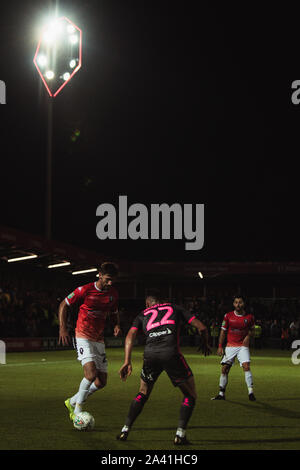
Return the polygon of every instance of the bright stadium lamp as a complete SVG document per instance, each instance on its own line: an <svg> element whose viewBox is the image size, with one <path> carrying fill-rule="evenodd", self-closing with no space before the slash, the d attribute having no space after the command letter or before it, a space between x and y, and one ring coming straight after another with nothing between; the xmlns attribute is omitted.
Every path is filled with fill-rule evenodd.
<svg viewBox="0 0 300 470"><path fill-rule="evenodd" d="M78 40L78 39L77 35L74 35L70 36L69 40L71 44L77 44Z"/></svg>
<svg viewBox="0 0 300 470"><path fill-rule="evenodd" d="M89 269L77 271L72 272L72 275L84 274L86 273L98 271L98 269L96 268L93 268Z"/></svg>
<svg viewBox="0 0 300 470"><path fill-rule="evenodd" d="M39 257L38 256L34 254L30 255L29 255L21 257L7 259L7 262L14 262L23 261L35 258Z"/></svg>
<svg viewBox="0 0 300 470"><path fill-rule="evenodd" d="M40 67L44 67L47 63L47 57L45 55L41 54L37 56L37 63L38 63Z"/></svg>
<svg viewBox="0 0 300 470"><path fill-rule="evenodd" d="M52 80L54 77L55 76L53 71L49 70L47 72L46 70L45 76L48 80Z"/></svg>
<svg viewBox="0 0 300 470"><path fill-rule="evenodd" d="M70 74L71 73L67 72L63 74L63 78L64 80L68 80L70 78Z"/></svg>
<svg viewBox="0 0 300 470"><path fill-rule="evenodd" d="M81 29L66 17L59 17L54 20L44 28L35 53L33 61L49 94L53 98L57 96L62 89L73 77L81 67L82 55L82 33ZM67 80L62 79L63 71L72 60L75 60L74 69ZM46 62L49 66L49 70L52 70L55 75L51 78L43 74L40 69ZM38 61L40 57L43 57L42 64ZM54 76L58 78L53 81ZM72 46L70 47L70 42Z"/></svg>
<svg viewBox="0 0 300 470"><path fill-rule="evenodd" d="M69 34L73 34L76 30L74 26L72 24L68 24L67 27L67 31Z"/></svg>
<svg viewBox="0 0 300 470"><path fill-rule="evenodd" d="M51 265L48 265L48 268L51 269L61 267L67 266L71 264L71 263L66 261L66 262L59 263Z"/></svg>

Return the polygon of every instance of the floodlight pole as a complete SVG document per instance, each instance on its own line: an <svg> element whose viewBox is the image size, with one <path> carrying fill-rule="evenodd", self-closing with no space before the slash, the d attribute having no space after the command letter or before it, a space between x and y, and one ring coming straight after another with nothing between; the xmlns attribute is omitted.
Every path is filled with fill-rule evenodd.
<svg viewBox="0 0 300 470"><path fill-rule="evenodd" d="M48 111L47 134L47 149L46 172L46 204L45 217L46 239L51 241L52 229L52 165L53 129L53 99L51 96L48 100Z"/></svg>

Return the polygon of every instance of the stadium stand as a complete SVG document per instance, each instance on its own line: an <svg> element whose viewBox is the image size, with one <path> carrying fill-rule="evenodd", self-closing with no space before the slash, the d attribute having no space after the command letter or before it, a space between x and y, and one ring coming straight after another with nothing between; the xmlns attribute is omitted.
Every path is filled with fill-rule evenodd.
<svg viewBox="0 0 300 470"><path fill-rule="evenodd" d="M300 281L300 263L216 263L163 263L155 262L151 263L112 259L108 256L57 242L50 242L31 234L25 234L10 228L0 227L0 338L57 338L58 334L57 310L60 301L77 286L96 280L95 273L73 276L72 271L97 266L108 259L117 262L120 268L120 275L117 286L120 296L120 305L123 336L127 332L135 315L144 307L144 298L148 287L160 287L166 300L171 300L184 306L195 313L208 326L220 327L224 313L232 309L232 295L241 291L247 298L247 308L261 324L261 341L264 346L270 345L280 347L282 341L283 329L288 330L287 344L300 335L300 302L298 296ZM8 258L37 252L38 258L20 263L8 263ZM70 260L70 266L53 270L46 268L49 264L66 259ZM190 344L197 343L194 331L185 328L181 334L189 338ZM76 312L70 315L70 328L74 328ZM199 278L198 273L201 269L204 278ZM107 337L111 333L108 326Z"/></svg>

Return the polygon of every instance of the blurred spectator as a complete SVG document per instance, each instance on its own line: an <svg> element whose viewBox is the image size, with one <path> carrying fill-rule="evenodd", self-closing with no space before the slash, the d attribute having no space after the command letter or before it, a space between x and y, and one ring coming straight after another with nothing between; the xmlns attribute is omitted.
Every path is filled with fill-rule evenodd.
<svg viewBox="0 0 300 470"><path fill-rule="evenodd" d="M254 333L254 343L256 348L261 349L262 347L262 331L261 320L256 320L255 328Z"/></svg>
<svg viewBox="0 0 300 470"><path fill-rule="evenodd" d="M282 350L287 349L289 349L289 329L285 321L282 322L281 333L281 348Z"/></svg>
<svg viewBox="0 0 300 470"><path fill-rule="evenodd" d="M275 318L270 327L270 336L273 338L280 338L281 336L281 328L279 324L277 318L276 320Z"/></svg>
<svg viewBox="0 0 300 470"><path fill-rule="evenodd" d="M295 341L294 340L299 338L299 332L300 320L298 319L299 320L294 319L290 325L289 327L291 336L291 341Z"/></svg>
<svg viewBox="0 0 300 470"><path fill-rule="evenodd" d="M60 302L70 290L68 285L60 286L43 283L42 279L38 280L22 278L21 280L8 280L3 277L0 286L0 334L2 338L9 337L38 336L50 337L58 334L57 310ZM300 338L300 321L299 314L300 304L299 299L275 299L249 298L247 304L247 311L253 313L255 318L260 320L261 332L262 342L266 338L278 339L283 349L288 348L291 340ZM208 288L205 296L195 295L185 299L182 292L178 293L178 297L170 300L183 306L191 311L208 327L213 345L219 336L219 327L225 314L233 309L231 292L227 290ZM122 332L125 337L135 317L144 307L144 299L120 299L120 313ZM68 319L70 329L74 329L78 311L73 310ZM183 327L180 332L181 336L191 333ZM197 341L197 336L191 335L191 341ZM282 321L285 321L285 328L282 327ZM214 329L218 330L215 337Z"/></svg>
<svg viewBox="0 0 300 470"><path fill-rule="evenodd" d="M217 323L217 319L213 320L210 326L211 345L213 347L217 347L218 338L219 336L220 328Z"/></svg>

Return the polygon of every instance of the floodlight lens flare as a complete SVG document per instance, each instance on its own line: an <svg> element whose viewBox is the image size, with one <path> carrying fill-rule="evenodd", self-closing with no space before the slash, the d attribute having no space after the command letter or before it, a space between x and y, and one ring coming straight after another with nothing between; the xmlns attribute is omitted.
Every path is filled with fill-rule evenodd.
<svg viewBox="0 0 300 470"><path fill-rule="evenodd" d="M46 42L49 43L53 42L62 31L62 25L59 20L53 20L48 26L45 31L43 37Z"/></svg>
<svg viewBox="0 0 300 470"><path fill-rule="evenodd" d="M76 44L78 42L78 38L77 35L71 35L69 41L70 39L71 44Z"/></svg>
<svg viewBox="0 0 300 470"><path fill-rule="evenodd" d="M46 65L47 63L47 59L45 55L40 54L37 58L37 60L38 64L42 67Z"/></svg>
<svg viewBox="0 0 300 470"><path fill-rule="evenodd" d="M48 70L45 75L47 79L51 80L52 79L54 78L54 72L50 70Z"/></svg>
<svg viewBox="0 0 300 470"><path fill-rule="evenodd" d="M67 27L67 31L69 34L73 34L75 31L75 27L73 25L69 24Z"/></svg>
<svg viewBox="0 0 300 470"><path fill-rule="evenodd" d="M66 17L54 18L44 26L40 34L40 38L37 47L33 61L36 68L50 96L55 98L70 81L82 66L82 30L69 19Z"/></svg>

